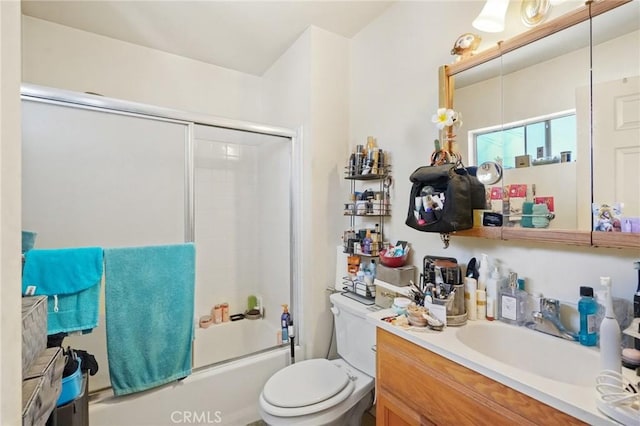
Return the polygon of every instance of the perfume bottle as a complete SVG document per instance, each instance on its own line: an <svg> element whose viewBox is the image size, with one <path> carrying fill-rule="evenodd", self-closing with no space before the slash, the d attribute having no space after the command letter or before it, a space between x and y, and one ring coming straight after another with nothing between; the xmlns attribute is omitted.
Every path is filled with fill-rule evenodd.
<svg viewBox="0 0 640 426"><path fill-rule="evenodd" d="M509 283L507 288L500 291L500 294L498 302L498 318L503 321L515 325L523 325L526 321L526 308L528 299L526 291L522 290L518 288L518 279L517 274L513 272L509 274Z"/></svg>

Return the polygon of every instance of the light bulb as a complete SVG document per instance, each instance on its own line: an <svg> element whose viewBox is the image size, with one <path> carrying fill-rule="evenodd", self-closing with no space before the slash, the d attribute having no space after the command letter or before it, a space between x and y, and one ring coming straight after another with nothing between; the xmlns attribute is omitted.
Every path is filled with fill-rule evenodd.
<svg viewBox="0 0 640 426"><path fill-rule="evenodd" d="M505 21L505 15L509 4L509 0L487 0L482 10L476 19L472 23L473 27L484 32L500 32L504 31Z"/></svg>

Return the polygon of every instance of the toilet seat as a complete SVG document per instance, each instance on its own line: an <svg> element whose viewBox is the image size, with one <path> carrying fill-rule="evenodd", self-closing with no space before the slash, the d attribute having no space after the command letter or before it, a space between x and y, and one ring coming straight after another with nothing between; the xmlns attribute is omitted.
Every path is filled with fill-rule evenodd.
<svg viewBox="0 0 640 426"><path fill-rule="evenodd" d="M312 414L335 406L348 398L354 390L354 384L345 371L326 359L313 359L294 364L279 371L268 380L260 396L260 405L265 412L278 417L291 417Z"/></svg>

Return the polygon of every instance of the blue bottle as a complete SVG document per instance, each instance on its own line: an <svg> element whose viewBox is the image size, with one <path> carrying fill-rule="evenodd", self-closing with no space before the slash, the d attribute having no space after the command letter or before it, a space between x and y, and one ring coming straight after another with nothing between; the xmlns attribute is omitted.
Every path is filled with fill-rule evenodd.
<svg viewBox="0 0 640 426"><path fill-rule="evenodd" d="M369 267L369 271L373 279L375 280L377 272L377 266L374 259L371 259Z"/></svg>
<svg viewBox="0 0 640 426"><path fill-rule="evenodd" d="M598 338L596 324L596 315L598 311L598 304L593 297L593 287L581 286L580 289L580 299L578 303L578 309L580 316L580 323L579 340L580 344L587 346L596 346Z"/></svg>
<svg viewBox="0 0 640 426"><path fill-rule="evenodd" d="M281 316L281 324L282 342L284 343L289 343L288 330L290 319L290 315L288 311L288 307L287 303L282 305L283 309L283 312Z"/></svg>

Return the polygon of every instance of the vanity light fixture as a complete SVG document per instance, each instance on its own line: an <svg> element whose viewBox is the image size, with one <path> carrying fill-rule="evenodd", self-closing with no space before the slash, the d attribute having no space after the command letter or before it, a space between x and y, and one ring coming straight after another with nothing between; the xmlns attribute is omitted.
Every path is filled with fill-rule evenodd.
<svg viewBox="0 0 640 426"><path fill-rule="evenodd" d="M521 10L520 13L523 24L528 27L533 27L538 25L544 21L549 13L551 4L554 1L544 0L522 0Z"/></svg>
<svg viewBox="0 0 640 426"><path fill-rule="evenodd" d="M504 31L505 23L505 15L509 4L509 0L487 0L482 10L476 19L472 22L472 26L480 31L487 32L492 32L492 33Z"/></svg>

